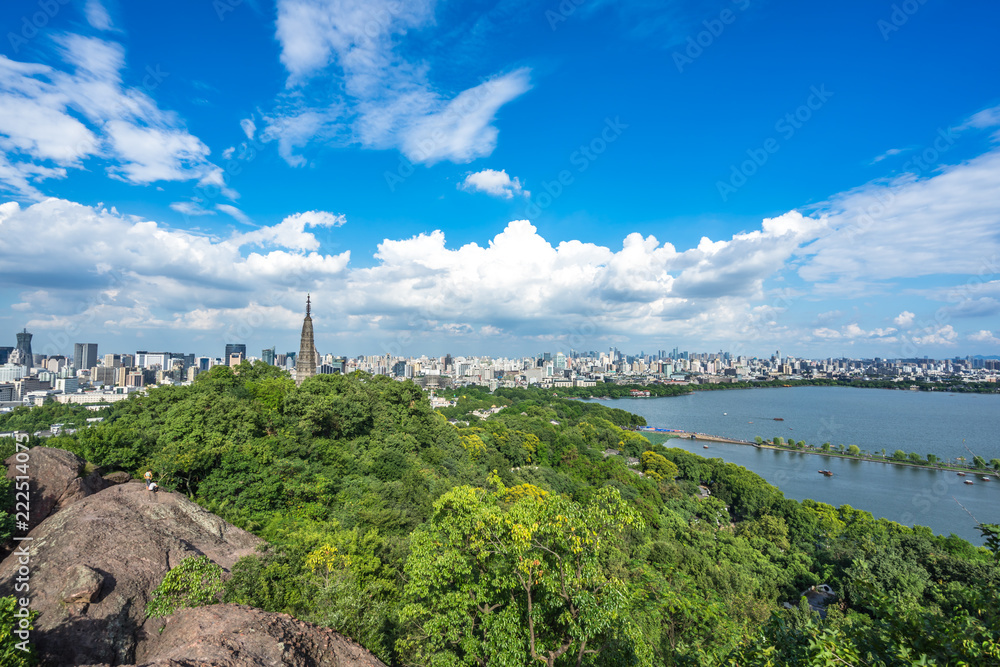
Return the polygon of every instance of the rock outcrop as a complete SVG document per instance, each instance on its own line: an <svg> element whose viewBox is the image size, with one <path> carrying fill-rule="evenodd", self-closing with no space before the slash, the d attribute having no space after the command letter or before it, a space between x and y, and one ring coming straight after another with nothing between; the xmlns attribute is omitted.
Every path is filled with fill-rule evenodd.
<svg viewBox="0 0 1000 667"><path fill-rule="evenodd" d="M263 541L206 511L178 493L147 491L144 484L121 473L105 480L95 472L87 473L85 461L66 451L43 448L30 449L31 503L40 518L29 535L29 556L31 608L40 613L32 637L44 664L122 666L140 664L159 667L268 665L365 667L385 666L366 650L335 632L277 614L237 605L220 605L179 611L166 619L145 619L145 606L168 570L188 556L204 555L228 571L239 557L253 553ZM17 551L0 563L0 596L12 594L19 564ZM9 476L18 474L9 459Z"/></svg>
<svg viewBox="0 0 1000 667"><path fill-rule="evenodd" d="M109 482L105 480L94 470L85 475L86 461L66 450L37 447L30 450L27 466L30 498L29 529L33 529L51 514L81 499L89 496L109 486ZM8 478L13 478L23 473L17 469L16 454L6 460Z"/></svg>
<svg viewBox="0 0 1000 667"><path fill-rule="evenodd" d="M186 557L204 554L227 570L242 556L253 553L260 540L200 508L180 494L164 492L150 493L140 481L111 487L77 501L54 513L29 533L32 607L41 613L36 624L36 643L43 657L59 665L99 663L126 664L134 661L139 628L145 620L145 608L151 593L168 571ZM0 595L9 594L18 565L15 553L0 564Z"/></svg>
<svg viewBox="0 0 1000 667"><path fill-rule="evenodd" d="M180 610L162 622L151 619L147 624L147 639L140 644L137 657L143 667L176 667L182 665L211 665L215 667L241 667L247 665L266 665L294 667L386 667L367 650L332 630L299 621L287 615L266 612L242 605L222 604L212 606ZM162 625L162 632L153 631L149 626L155 623Z"/></svg>

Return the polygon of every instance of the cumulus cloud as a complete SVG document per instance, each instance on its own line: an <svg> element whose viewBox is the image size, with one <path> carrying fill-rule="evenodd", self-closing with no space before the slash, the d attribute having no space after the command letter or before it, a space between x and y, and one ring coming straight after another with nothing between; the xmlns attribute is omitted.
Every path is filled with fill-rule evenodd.
<svg viewBox="0 0 1000 667"><path fill-rule="evenodd" d="M146 184L156 181L201 180L219 169L209 162L209 147L189 132L176 114L160 109L149 93L168 75L154 68L147 71L143 88L125 86L122 75L125 65L125 53L120 43L72 34L60 34L53 37L61 67L44 64L21 63L0 55L0 186L24 199L39 200L42 196L36 184L44 179L65 177L68 169L82 169L85 158L104 158L109 175L129 183ZM87 4L87 15L103 26L100 3Z"/></svg>
<svg viewBox="0 0 1000 667"><path fill-rule="evenodd" d="M823 340L843 340L876 339L883 343L893 343L898 339L893 335L898 331L894 328L875 328L870 330L866 330L856 323L850 323L838 329L823 327L816 328L812 330L812 334L815 338Z"/></svg>
<svg viewBox="0 0 1000 667"><path fill-rule="evenodd" d="M981 330L968 336L969 340L976 342L992 345L1000 345L1000 336L996 335L995 333L988 330Z"/></svg>
<svg viewBox="0 0 1000 667"><path fill-rule="evenodd" d="M510 199L516 195L530 197L530 191L524 190L518 177L511 178L504 170L496 171L489 168L478 172L468 174L464 180L458 185L459 189L469 192L482 192L493 196Z"/></svg>
<svg viewBox="0 0 1000 667"><path fill-rule="evenodd" d="M257 328L293 325L296 316L301 324L301 299L305 292L343 279L351 253L330 254L317 252L319 244L308 229L341 225L342 218L319 210L290 216L276 225L223 239L170 228L153 221L57 199L48 199L24 208L13 201L0 206L0 283L21 289L22 312L32 315L31 326L46 330L71 327L77 331L142 331L160 328L193 331L246 324L253 312ZM38 244L37 229L61 240L56 244Z"/></svg>
<svg viewBox="0 0 1000 667"><path fill-rule="evenodd" d="M244 311L292 303L289 312L302 319L298 300L306 290L327 302L328 312L338 312L335 330L383 336L417 335L534 337L555 342L585 335L588 340L621 340L637 332L681 328L709 340L752 329L758 317L751 302L763 297L762 283L794 252L801 222L796 217L771 223L764 229L717 241L704 238L695 248L679 249L652 236L629 234L618 249L575 240L552 243L527 221L513 221L484 245L472 243L450 248L441 230L379 243L372 266L349 267L350 253L326 254L318 232L334 230L345 223L344 217L323 211L308 211L288 216L279 223L219 238L170 228L152 221L52 198L24 208L13 202L0 206L0 235L13 241L0 248L0 281L21 287L26 305L32 303L31 295L43 289L48 294L45 308L24 308L36 314L33 325L45 330L87 320L111 331L156 328L201 331ZM44 248L30 239L41 223L61 244ZM286 320L275 312L273 327ZM215 209L235 216L238 209ZM280 296L262 300L261 293ZM79 303L91 304L81 313Z"/></svg>
<svg viewBox="0 0 1000 667"><path fill-rule="evenodd" d="M913 343L917 345L933 345L951 347L955 345L959 335L951 324L950 325L934 326L927 327L922 330L922 335L916 335L912 337Z"/></svg>
<svg viewBox="0 0 1000 667"><path fill-rule="evenodd" d="M263 139L279 141L279 154L294 167L307 163L300 150L313 143L355 143L373 149L399 149L413 162L431 164L441 161L466 162L493 153L499 131L493 123L500 108L530 89L530 72L524 68L487 77L477 85L450 95L430 81L430 63L404 57L403 43L408 32L427 27L434 22L434 0L401 3L394 0L279 0L276 36L281 46L280 58L288 73L286 90L273 111L264 115Z"/></svg>
<svg viewBox="0 0 1000 667"><path fill-rule="evenodd" d="M915 317L915 313L903 310L894 320L895 324L900 327L909 327L913 322Z"/></svg>

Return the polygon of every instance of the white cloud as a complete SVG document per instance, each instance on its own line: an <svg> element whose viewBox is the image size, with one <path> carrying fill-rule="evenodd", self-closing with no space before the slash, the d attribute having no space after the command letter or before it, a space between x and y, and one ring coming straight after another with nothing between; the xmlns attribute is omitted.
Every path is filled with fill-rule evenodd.
<svg viewBox="0 0 1000 667"><path fill-rule="evenodd" d="M48 65L23 63L0 56L0 149L5 154L0 160L0 186L23 198L36 200L42 197L36 184L44 179L65 177L68 169L82 169L87 158L106 159L108 174L130 183L147 184L156 181L176 181L202 179L218 169L208 161L209 149L196 137L190 134L176 114L160 109L148 93L168 75L156 68L146 75L143 89L124 86L125 51L120 44L92 37L60 33L52 38L65 69Z"/></svg>
<svg viewBox="0 0 1000 667"><path fill-rule="evenodd" d="M464 180L458 185L459 189L469 192L483 192L493 196L510 199L516 195L530 197L530 192L523 189L518 177L511 178L504 170L497 171L488 168L478 172L468 174Z"/></svg>
<svg viewBox="0 0 1000 667"><path fill-rule="evenodd" d="M877 163L885 159L902 153L904 149L891 148L886 151L873 159L872 164Z"/></svg>
<svg viewBox="0 0 1000 667"><path fill-rule="evenodd" d="M981 330L968 336L969 340L976 342L989 344L990 345L1000 345L1000 336L995 335L994 333L988 330Z"/></svg>
<svg viewBox="0 0 1000 667"><path fill-rule="evenodd" d="M312 143L356 143L366 148L383 149L399 148L412 162L432 164L444 160L467 162L493 153L499 132L493 123L499 108L531 88L527 68L497 75L455 95L447 94L429 80L430 64L404 58L401 45L408 32L427 27L434 22L434 0L401 3L394 0L279 0L276 35L281 46L281 60L288 73L287 90L274 111L264 115L264 140L278 140L280 153L289 164L300 167L307 161L298 151Z"/></svg>
<svg viewBox="0 0 1000 667"><path fill-rule="evenodd" d="M217 204L216 209L225 213L243 224L251 226L256 226L248 216L241 210L233 206L226 204Z"/></svg>
<svg viewBox="0 0 1000 667"><path fill-rule="evenodd" d="M510 73L496 77L461 93L438 110L421 118L411 120L402 135L402 150L409 159L415 162L431 164L444 160L456 162L469 162L477 158L490 155L495 150L499 130L492 124L500 107L524 93L530 88L529 70L523 68Z"/></svg>
<svg viewBox="0 0 1000 667"><path fill-rule="evenodd" d="M85 7L85 15L89 24L95 29L103 31L111 30L113 26L110 15L107 10L99 0L87 0Z"/></svg>
<svg viewBox="0 0 1000 667"><path fill-rule="evenodd" d="M1000 215L1000 151L995 149L966 162L941 168L937 173L923 178L907 174L886 182L874 182L839 195L823 206L818 218L824 228L813 243L802 249L806 259L799 271L800 277L813 282L862 278L872 281L943 274L977 274L990 259L1000 255L1000 237L995 233ZM947 234L947 242L942 242L942 233Z"/></svg>
<svg viewBox="0 0 1000 667"><path fill-rule="evenodd" d="M895 324L900 327L909 327L913 322L915 317L915 313L903 310L894 320Z"/></svg>
<svg viewBox="0 0 1000 667"><path fill-rule="evenodd" d="M256 130L256 126L252 118L249 118L240 120L240 125L246 136L249 140L253 140Z"/></svg>
<svg viewBox="0 0 1000 667"><path fill-rule="evenodd" d="M934 345L952 347L956 344L958 334L954 329L952 325L946 325L942 326L931 326L923 329L923 335L913 336L912 340L915 345Z"/></svg>
<svg viewBox="0 0 1000 667"><path fill-rule="evenodd" d="M886 343L891 343L897 340L893 335L898 331L894 328L875 328L870 330L866 330L856 323L850 323L840 328L839 330L827 327L816 328L812 330L812 335L816 338L824 340L836 340L879 339L879 342Z"/></svg>
<svg viewBox="0 0 1000 667"><path fill-rule="evenodd" d="M183 201L179 202L170 203L170 208L183 214L186 216L197 216L214 215L213 211L203 208L199 203L191 201Z"/></svg>

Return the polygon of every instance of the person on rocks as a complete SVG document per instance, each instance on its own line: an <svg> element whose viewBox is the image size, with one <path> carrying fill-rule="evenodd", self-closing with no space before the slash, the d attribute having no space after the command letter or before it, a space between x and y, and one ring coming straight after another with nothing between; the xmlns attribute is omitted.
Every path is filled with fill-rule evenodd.
<svg viewBox="0 0 1000 667"><path fill-rule="evenodd" d="M147 471L144 475L147 491L152 492L156 492L158 486L152 478L153 474L152 471Z"/></svg>

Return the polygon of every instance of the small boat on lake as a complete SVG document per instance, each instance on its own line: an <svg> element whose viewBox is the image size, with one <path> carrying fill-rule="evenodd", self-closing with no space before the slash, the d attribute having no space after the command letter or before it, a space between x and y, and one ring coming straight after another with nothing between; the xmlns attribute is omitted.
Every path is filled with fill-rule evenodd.
<svg viewBox="0 0 1000 667"><path fill-rule="evenodd" d="M966 476L966 473L962 472L958 472L957 475L960 476Z"/></svg>
<svg viewBox="0 0 1000 667"><path fill-rule="evenodd" d="M784 418L773 418L774 421L784 421Z"/></svg>
<svg viewBox="0 0 1000 667"><path fill-rule="evenodd" d="M829 470L818 470L819 473L824 475L825 476L833 476L833 472Z"/></svg>
<svg viewBox="0 0 1000 667"><path fill-rule="evenodd" d="M969 485L973 485L974 483L973 481L969 480L965 480L964 483Z"/></svg>
<svg viewBox="0 0 1000 667"><path fill-rule="evenodd" d="M982 481L991 481L989 477L984 476L980 479L982 479Z"/></svg>
<svg viewBox="0 0 1000 667"><path fill-rule="evenodd" d="M705 449L708 449L709 448L708 445L703 445L704 450Z"/></svg>

